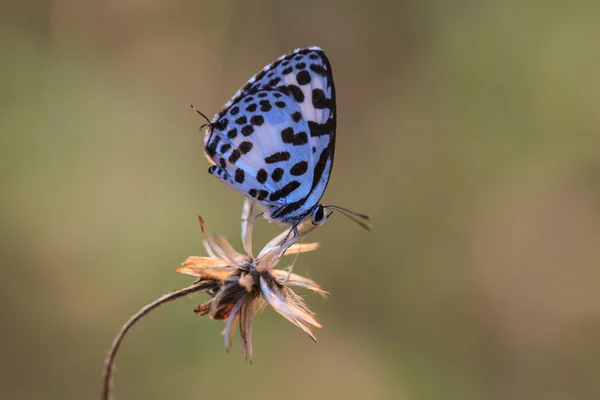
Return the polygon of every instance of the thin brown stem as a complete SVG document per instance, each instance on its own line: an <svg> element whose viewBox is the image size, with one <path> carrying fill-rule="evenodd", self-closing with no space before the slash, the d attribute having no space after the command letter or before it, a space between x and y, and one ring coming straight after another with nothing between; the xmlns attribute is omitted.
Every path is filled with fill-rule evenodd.
<svg viewBox="0 0 600 400"><path fill-rule="evenodd" d="M108 355L105 362L104 376L102 394L101 400L110 400L112 396L112 377L114 362L122 341L129 330L136 322L149 312L163 304L195 292L206 288L207 287L201 282L195 284L177 291L169 293L148 304L141 309L125 323L113 341Z"/></svg>

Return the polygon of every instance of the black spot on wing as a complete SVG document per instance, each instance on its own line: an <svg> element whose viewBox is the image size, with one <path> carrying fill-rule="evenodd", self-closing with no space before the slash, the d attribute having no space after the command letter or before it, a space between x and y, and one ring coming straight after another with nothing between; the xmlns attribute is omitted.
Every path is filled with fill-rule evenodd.
<svg viewBox="0 0 600 400"><path fill-rule="evenodd" d="M264 122L264 117L261 115L255 115L251 117L250 122L252 125L257 126L261 126Z"/></svg>
<svg viewBox="0 0 600 400"><path fill-rule="evenodd" d="M227 118L222 118L214 124L217 129L220 130L224 130L227 128L229 121Z"/></svg>
<svg viewBox="0 0 600 400"><path fill-rule="evenodd" d="M290 159L290 153L286 151L280 151L282 152L277 152L269 156L264 159L265 163L270 164L287 161Z"/></svg>
<svg viewBox="0 0 600 400"><path fill-rule="evenodd" d="M245 178L245 173L242 169L238 168L237 168L235 172L235 174L234 178L237 183L241 184L244 182Z"/></svg>
<svg viewBox="0 0 600 400"><path fill-rule="evenodd" d="M323 77L325 77L327 76L327 72L325 68L322 66L318 64L311 64L309 68L314 72L319 75Z"/></svg>
<svg viewBox="0 0 600 400"><path fill-rule="evenodd" d="M269 81L267 85L273 87L277 85L281 80L281 78L279 77L275 77Z"/></svg>
<svg viewBox="0 0 600 400"><path fill-rule="evenodd" d="M269 200L274 202L279 200L282 198L286 197L294 191L299 187L301 186L300 182L296 181L291 181L282 188L274 192L270 195Z"/></svg>
<svg viewBox="0 0 600 400"><path fill-rule="evenodd" d="M258 201L262 201L263 200L268 196L269 192L266 190L259 190L258 192L257 199Z"/></svg>
<svg viewBox="0 0 600 400"><path fill-rule="evenodd" d="M282 141L287 144L293 144L294 146L299 145L303 145L308 143L308 136L306 132L300 132L295 134L292 127L288 127L281 132Z"/></svg>
<svg viewBox="0 0 600 400"><path fill-rule="evenodd" d="M263 184L266 182L268 175L266 170L265 169L261 169L257 172L256 179L259 183Z"/></svg>
<svg viewBox="0 0 600 400"><path fill-rule="evenodd" d="M261 108L259 109L263 112L267 112L270 111L272 107L269 101L267 100L261 100L260 103Z"/></svg>
<svg viewBox="0 0 600 400"><path fill-rule="evenodd" d="M241 143L240 144L238 148L241 153L241 154L245 154L249 152L253 147L253 143L249 141L245 141Z"/></svg>
<svg viewBox="0 0 600 400"><path fill-rule="evenodd" d="M278 90L282 93L289 96L290 95L290 91L287 86L285 86L281 85L283 86L278 86L277 89Z"/></svg>
<svg viewBox="0 0 600 400"><path fill-rule="evenodd" d="M232 128L227 134L228 138L230 139L234 139L237 135L237 130L236 128Z"/></svg>
<svg viewBox="0 0 600 400"><path fill-rule="evenodd" d="M329 106L330 101L329 100L326 96L323 90L317 88L312 90L312 100L313 106L317 109L321 109L330 108L330 104Z"/></svg>
<svg viewBox="0 0 600 400"><path fill-rule="evenodd" d="M213 132L211 140L209 142L207 148L206 146L206 151L209 156L212 157L216 154L216 150L218 145L220 141L220 136L216 134Z"/></svg>
<svg viewBox="0 0 600 400"><path fill-rule="evenodd" d="M234 149L230 155L228 159L230 163L234 164L238 161L241 156L241 151L238 149Z"/></svg>
<svg viewBox="0 0 600 400"><path fill-rule="evenodd" d="M296 79L299 85L306 85L310 83L311 81L311 77L309 72L305 70L302 70L296 75Z"/></svg>
<svg viewBox="0 0 600 400"><path fill-rule="evenodd" d="M251 135L254 131L254 129L252 125L245 125L242 129L241 131L242 135L247 136Z"/></svg>
<svg viewBox="0 0 600 400"><path fill-rule="evenodd" d="M322 124L317 123L313 121L308 121L309 128L311 133L311 136L314 137L326 135L333 135L335 128L335 123L333 118L330 118L326 123Z"/></svg>
<svg viewBox="0 0 600 400"><path fill-rule="evenodd" d="M213 165L207 169L210 174L218 177L224 181L229 181L232 179L231 178L227 173L225 169L215 166L217 165Z"/></svg>
<svg viewBox="0 0 600 400"><path fill-rule="evenodd" d="M301 161L297 163L290 169L290 173L294 176L300 176L306 173L308 168L308 163L305 161Z"/></svg>
<svg viewBox="0 0 600 400"><path fill-rule="evenodd" d="M281 168L277 168L272 172L271 176L272 180L277 183L278 182L281 180L284 174L284 170Z"/></svg>
<svg viewBox="0 0 600 400"><path fill-rule="evenodd" d="M291 84L287 86L287 87L289 91L292 95L295 101L301 103L304 101L304 97L305 97L303 92L298 86Z"/></svg>

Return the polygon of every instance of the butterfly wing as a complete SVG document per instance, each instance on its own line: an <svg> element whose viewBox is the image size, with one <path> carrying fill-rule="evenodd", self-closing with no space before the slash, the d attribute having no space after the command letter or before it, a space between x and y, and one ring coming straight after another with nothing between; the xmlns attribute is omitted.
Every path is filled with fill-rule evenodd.
<svg viewBox="0 0 600 400"><path fill-rule="evenodd" d="M313 161L307 122L301 118L294 117L300 114L300 108L294 100L277 90L259 90L236 100L210 129L209 137L205 152L215 165L208 171L230 187L244 195L254 199L268 207L278 208L299 200L308 195L312 182L312 176L309 172Z"/></svg>
<svg viewBox="0 0 600 400"><path fill-rule="evenodd" d="M270 219L293 223L304 219L316 205L322 196L327 185L333 163L336 124L335 91L330 64L324 52L316 47L302 49L298 49L268 65L249 80L211 121L213 128L209 129L205 137L207 155L216 166L211 172L233 189L266 205ZM230 138L229 129L237 129L238 133L245 128L249 133L248 122L253 118L264 119L264 123L259 126L251 124L252 133L247 136L248 140L236 141L237 136ZM244 152L250 145L239 147L244 141L252 143L252 151ZM242 123L233 128L229 125L240 118ZM268 177L265 181L262 170L266 171ZM232 153L235 163L229 163ZM226 152L220 151L224 144ZM257 106L248 108L245 104ZM259 95L266 94L261 100Z"/></svg>
<svg viewBox="0 0 600 400"><path fill-rule="evenodd" d="M317 137L328 132L335 136L335 128L321 126L331 121L335 124L335 93L331 68L325 53L318 46L304 49L297 49L287 55L281 57L273 63L268 65L260 72L250 79L240 91L240 95L244 95L260 89L277 89L294 98L301 108L303 118L310 122L311 128L317 131Z"/></svg>

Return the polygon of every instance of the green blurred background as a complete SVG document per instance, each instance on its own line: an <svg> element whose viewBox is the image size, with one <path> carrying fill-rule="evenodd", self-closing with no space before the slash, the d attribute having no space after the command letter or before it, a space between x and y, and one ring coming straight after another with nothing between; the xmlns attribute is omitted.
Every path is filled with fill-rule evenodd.
<svg viewBox="0 0 600 400"><path fill-rule="evenodd" d="M238 247L241 197L207 174L199 126L203 121L187 107L190 101L212 116L250 76L275 58L298 46L319 45L325 49L334 69L339 111L336 162L324 201L375 215L375 230L369 234L338 214L311 237L324 245L319 251L299 257L296 271L315 280L333 294L327 301L306 293L307 301L325 327L317 331L318 346L270 309L255 321L254 366L244 363L237 338L231 355L224 352L220 323L193 315L192 309L204 298L200 295L164 306L133 329L116 361L115 392L117 399L599 399L600 390L600 3L593 1L317 1L48 1L0 2L0 158L2 278L0 282L0 399L98 399L104 358L115 333L132 313L163 293L188 285L193 280L172 270L189 255L204 255L195 212L203 214L211 232L224 234ZM266 242L283 227L260 222L256 242Z"/></svg>

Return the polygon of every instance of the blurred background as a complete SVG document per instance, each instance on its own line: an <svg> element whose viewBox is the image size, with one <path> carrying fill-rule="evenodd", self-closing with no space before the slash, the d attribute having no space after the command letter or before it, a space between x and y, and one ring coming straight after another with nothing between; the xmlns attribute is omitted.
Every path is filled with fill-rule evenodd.
<svg viewBox="0 0 600 400"><path fill-rule="evenodd" d="M317 331L318 346L269 308L255 322L253 366L243 362L237 336L231 355L224 352L221 323L195 316L192 309L205 298L199 295L165 305L132 329L116 361L115 392L117 399L600 399L600 66L600 3L591 1L302 1L103 1L44 0L0 3L0 177L0 227L3 277L0 281L0 399L86 399L99 397L104 359L114 335L133 312L162 294L189 285L193 279L173 271L188 255L205 255L195 212L204 216L211 231L225 235L240 248L239 226L242 198L207 173L199 117L187 107L190 102L212 117L249 77L280 55L300 46L319 45L327 52L334 70L339 110L335 166L324 201L375 215L374 231L369 234L338 214L310 238L322 242L322 249L300 257L294 270L315 280L333 294L326 300L303 292L324 327ZM283 227L261 221L255 230L257 246L280 232Z"/></svg>

